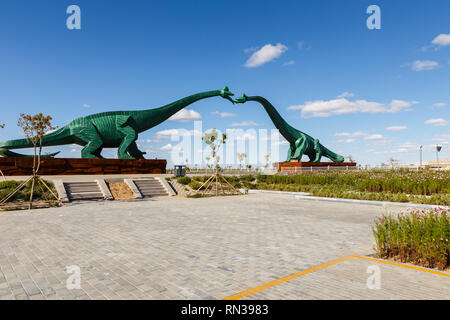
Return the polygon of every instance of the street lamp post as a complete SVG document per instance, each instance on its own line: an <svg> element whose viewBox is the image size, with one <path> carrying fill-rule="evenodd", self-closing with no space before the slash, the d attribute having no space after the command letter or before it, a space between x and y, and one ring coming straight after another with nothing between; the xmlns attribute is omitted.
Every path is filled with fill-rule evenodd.
<svg viewBox="0 0 450 320"><path fill-rule="evenodd" d="M441 151L442 147L443 146L436 145L436 156L437 166L438 170L440 168L439 161L438 153Z"/></svg>
<svg viewBox="0 0 450 320"><path fill-rule="evenodd" d="M423 147L421 144L419 148L420 150L420 164L419 168L423 167L422 166L422 151Z"/></svg>

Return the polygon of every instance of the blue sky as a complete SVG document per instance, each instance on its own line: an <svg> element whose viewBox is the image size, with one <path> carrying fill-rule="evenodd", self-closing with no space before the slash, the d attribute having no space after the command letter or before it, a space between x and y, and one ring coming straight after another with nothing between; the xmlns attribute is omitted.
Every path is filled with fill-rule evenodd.
<svg viewBox="0 0 450 320"><path fill-rule="evenodd" d="M77 117L104 111L155 108L194 93L219 89L227 85L234 94L262 95L272 103L291 125L317 138L330 149L345 156L350 155L360 164L379 164L393 157L403 163L418 162L418 145L424 145L424 161L435 159L434 144L444 145L440 157L450 157L450 21L448 17L450 2L446 0L422 1L324 1L320 0L310 1L115 1L51 0L39 1L3 0L0 5L0 93L1 122L7 126L0 130L0 141L20 137L20 129L15 125L20 112L52 114L55 124L62 126ZM147 157L169 158L169 152L178 142L167 139L165 130L178 129L194 130L193 120L200 118L203 128L270 129L275 128L260 105L253 103L234 106L220 98L213 98L191 105L185 115L185 121L167 121L139 136L140 149L149 151ZM76 3L81 9L81 30L67 30L66 25L66 7ZM366 26L366 7L376 3L381 9L381 30L369 30ZM69 146L61 148L64 157L79 157L79 148ZM279 152L283 161L288 147L282 144ZM115 157L115 150L106 150L104 156Z"/></svg>

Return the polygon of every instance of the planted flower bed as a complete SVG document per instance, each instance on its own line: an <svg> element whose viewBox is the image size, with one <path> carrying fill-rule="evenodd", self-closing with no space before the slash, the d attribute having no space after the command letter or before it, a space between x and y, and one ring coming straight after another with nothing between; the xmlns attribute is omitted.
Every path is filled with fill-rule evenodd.
<svg viewBox="0 0 450 320"><path fill-rule="evenodd" d="M293 176L267 175L257 175L255 181L241 181L245 188L249 188L265 190L293 191L310 193L315 196L354 199L418 203L450 206L450 171L442 171L426 170L414 171L398 169L396 170L368 170L335 172L337 171L324 171L306 172Z"/></svg>
<svg viewBox="0 0 450 320"><path fill-rule="evenodd" d="M449 220L450 214L450 210L439 208L441 209L419 210L414 210L398 215L384 215L376 220L372 230L374 235L376 244L375 248L378 257L382 258L398 260L405 263L411 263L422 266L432 268L436 268L442 270L450 268L450 224Z"/></svg>

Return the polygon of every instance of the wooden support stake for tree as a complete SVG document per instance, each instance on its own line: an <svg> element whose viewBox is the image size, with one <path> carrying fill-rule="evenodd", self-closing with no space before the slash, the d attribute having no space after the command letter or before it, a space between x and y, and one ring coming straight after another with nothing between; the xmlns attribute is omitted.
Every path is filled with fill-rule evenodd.
<svg viewBox="0 0 450 320"><path fill-rule="evenodd" d="M230 184L226 179L226 177L225 179L222 175L222 179L233 189L231 190L234 190L237 194L238 192L235 187Z"/></svg>
<svg viewBox="0 0 450 320"><path fill-rule="evenodd" d="M200 189L212 178L214 177L212 176L208 178L196 191L197 192L199 192Z"/></svg>
<svg viewBox="0 0 450 320"><path fill-rule="evenodd" d="M46 187L53 196L56 199L54 200L58 200L58 196L56 196L54 192L51 189L45 182L41 177L39 177L39 181Z"/></svg>
<svg viewBox="0 0 450 320"><path fill-rule="evenodd" d="M19 191L34 177L31 177L33 176L29 177L18 186L17 185L16 189L9 193L4 199L0 201L0 204L4 204L7 201Z"/></svg>

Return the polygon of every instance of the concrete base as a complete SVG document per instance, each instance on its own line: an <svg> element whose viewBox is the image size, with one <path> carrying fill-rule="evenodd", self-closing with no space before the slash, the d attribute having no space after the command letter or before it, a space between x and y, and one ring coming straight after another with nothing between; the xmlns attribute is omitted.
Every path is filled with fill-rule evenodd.
<svg viewBox="0 0 450 320"><path fill-rule="evenodd" d="M166 167L167 161L163 159L87 159L65 158L42 158L39 173L41 175L100 175L123 174L161 174L166 173ZM0 169L5 176L26 176L32 174L33 162L32 158L1 157L0 160Z"/></svg>
<svg viewBox="0 0 450 320"><path fill-rule="evenodd" d="M278 171L299 171L318 170L339 169L343 170L350 169L356 169L356 163L352 162L344 162L340 163L330 162L303 162L294 160L290 162L278 162Z"/></svg>

